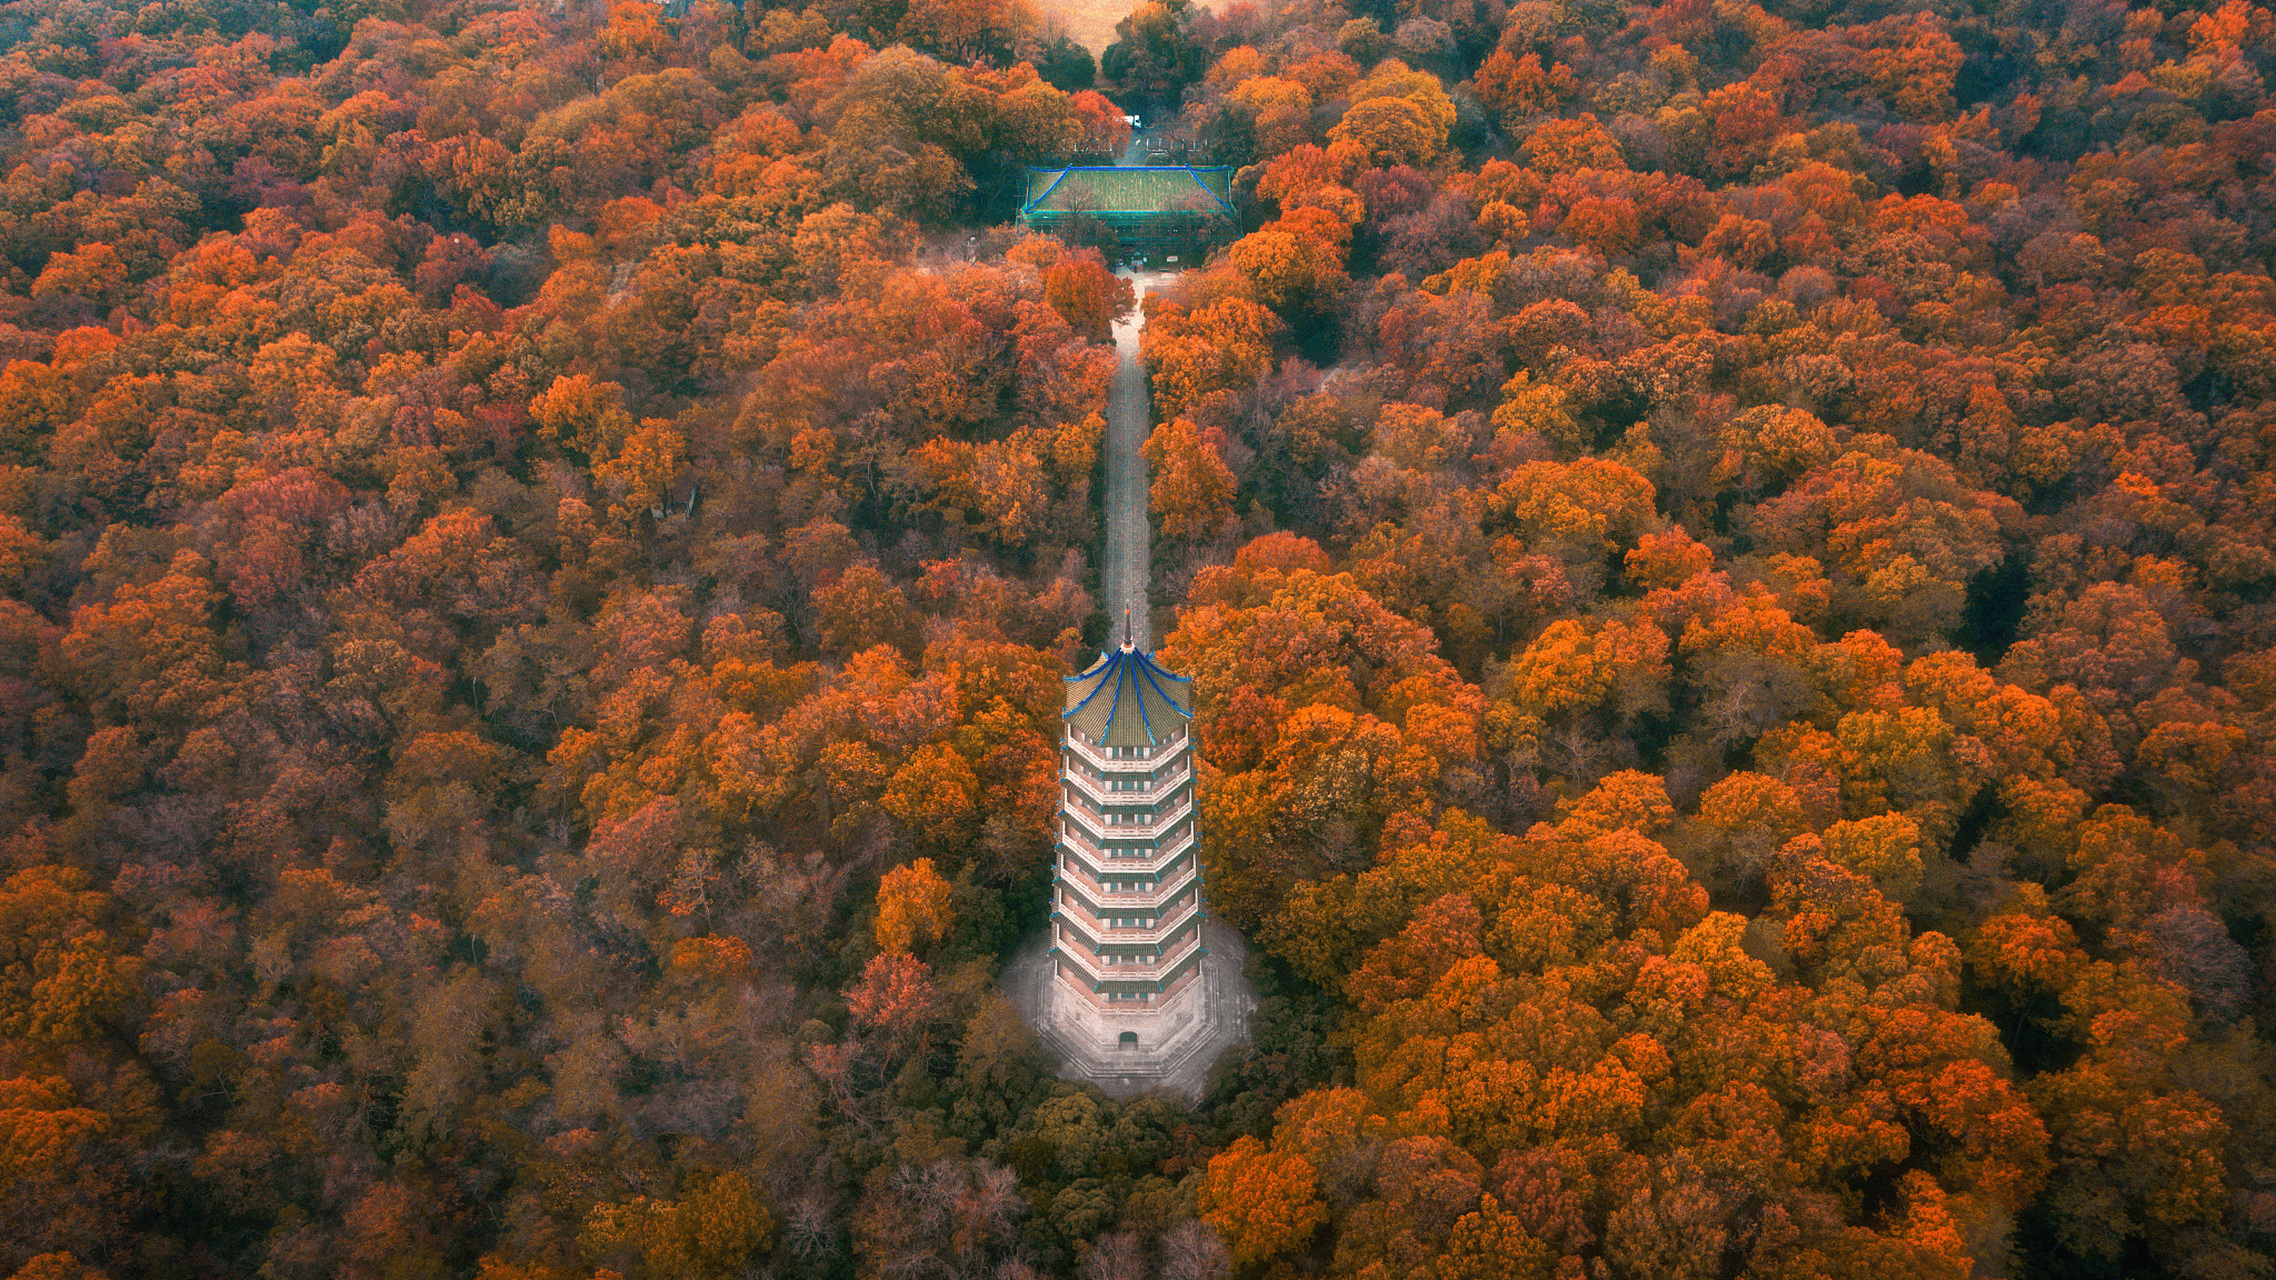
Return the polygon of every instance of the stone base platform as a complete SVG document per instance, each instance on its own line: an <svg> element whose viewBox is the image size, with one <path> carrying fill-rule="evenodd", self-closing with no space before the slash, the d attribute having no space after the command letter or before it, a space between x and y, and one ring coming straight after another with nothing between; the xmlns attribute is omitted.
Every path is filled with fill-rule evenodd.
<svg viewBox="0 0 2276 1280"><path fill-rule="evenodd" d="M1099 1006L1064 988L1054 975L1048 931L1025 942L1003 973L1005 991L1040 1038L1061 1058L1061 1078L1090 1081L1112 1097L1125 1098L1163 1089L1198 1101L1210 1068L1223 1050L1248 1039L1248 1020L1257 1000L1244 975L1246 948L1237 931L1212 917L1204 924L1203 943L1207 950L1194 979L1165 1003L1125 1009ZM1125 1030L1138 1035L1135 1047L1120 1042Z"/></svg>

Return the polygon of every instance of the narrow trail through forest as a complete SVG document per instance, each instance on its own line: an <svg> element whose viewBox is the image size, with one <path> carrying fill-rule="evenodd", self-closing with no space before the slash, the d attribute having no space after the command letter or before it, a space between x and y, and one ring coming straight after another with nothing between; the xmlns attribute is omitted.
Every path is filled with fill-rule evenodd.
<svg viewBox="0 0 2276 1280"><path fill-rule="evenodd" d="M1120 641L1126 608L1135 647L1142 651L1151 651L1149 479L1141 450L1152 428L1148 379L1139 355L1142 314L1135 310L1112 330L1120 362L1110 385L1107 417L1105 486L1106 532L1102 560L1102 585L1109 622L1109 644ZM1171 273L1129 272L1139 297L1172 279Z"/></svg>

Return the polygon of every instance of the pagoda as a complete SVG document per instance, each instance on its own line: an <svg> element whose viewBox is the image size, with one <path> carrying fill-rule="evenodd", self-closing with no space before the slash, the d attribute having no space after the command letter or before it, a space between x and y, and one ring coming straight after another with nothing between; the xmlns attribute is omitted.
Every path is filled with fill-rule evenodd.
<svg viewBox="0 0 2276 1280"><path fill-rule="evenodd" d="M1100 1010L1159 1016L1170 1011L1196 974L1202 956L1203 911L1197 847L1190 680L1167 671L1126 637L1082 674L1067 679L1063 725L1059 837L1053 889L1051 953L1058 983ZM1158 1040L1136 1023L1117 1034L1120 1045L1142 1047Z"/></svg>

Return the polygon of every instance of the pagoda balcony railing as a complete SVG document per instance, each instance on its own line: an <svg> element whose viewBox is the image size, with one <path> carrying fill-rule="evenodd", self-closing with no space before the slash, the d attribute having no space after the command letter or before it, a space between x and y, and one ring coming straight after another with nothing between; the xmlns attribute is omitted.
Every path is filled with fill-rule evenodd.
<svg viewBox="0 0 2276 1280"><path fill-rule="evenodd" d="M1157 751L1173 747L1185 741L1190 730L1181 712L1179 723L1168 727L1167 734L1154 744ZM1103 745L1096 742L1086 733L1069 725L1065 736L1073 742L1096 749Z"/></svg>
<svg viewBox="0 0 2276 1280"><path fill-rule="evenodd" d="M1193 938L1172 951L1138 962L1110 965L1101 964L1096 957L1065 938L1055 938L1055 952L1095 982L1166 980L1186 961L1201 949L1198 931Z"/></svg>
<svg viewBox="0 0 2276 1280"><path fill-rule="evenodd" d="M1095 989L1103 989L1107 984L1122 983L1152 984L1154 990L1165 992L1196 967L1207 951L1197 942L1182 948L1152 965L1098 965L1075 948L1067 946L1058 947L1055 954L1065 958L1076 971L1088 978Z"/></svg>
<svg viewBox="0 0 2276 1280"><path fill-rule="evenodd" d="M1101 786L1099 781L1082 772L1072 769L1063 769L1061 777L1080 792L1101 804L1127 803L1133 800L1157 795L1191 777L1193 773L1189 767L1179 767L1173 771L1151 779L1151 785L1141 790L1114 791Z"/></svg>
<svg viewBox="0 0 2276 1280"><path fill-rule="evenodd" d="M1063 807L1103 818L1109 809L1124 810L1134 806L1160 805L1166 802L1185 810L1191 807L1194 793L1190 787L1170 794L1130 792L1111 793L1103 805L1095 802L1088 792L1080 792L1074 800L1063 800ZM1139 821L1111 825L1158 826L1172 818L1172 812L1135 815Z"/></svg>
<svg viewBox="0 0 2276 1280"><path fill-rule="evenodd" d="M1059 914L1096 936L1111 941L1153 942L1174 931L1200 910L1198 894L1187 901L1164 904L1153 901L1134 902L1118 907L1110 903L1095 909L1078 894L1064 886L1053 896ZM1151 926L1119 925L1108 923L1116 910L1144 913L1156 920Z"/></svg>
<svg viewBox="0 0 2276 1280"><path fill-rule="evenodd" d="M1156 889L1140 891L1117 891L1105 889L1103 881L1093 879L1062 858L1060 862L1061 882L1088 902L1107 908L1146 905L1174 898L1198 883L1199 868L1191 862L1167 878L1154 881Z"/></svg>
<svg viewBox="0 0 2276 1280"><path fill-rule="evenodd" d="M1166 813L1124 815L1137 820L1123 823L1106 823L1105 815L1080 805L1063 805L1061 810L1080 822L1093 837L1094 841L1117 838L1126 835L1147 836L1174 825L1193 814L1194 806L1189 792L1175 808Z"/></svg>
<svg viewBox="0 0 2276 1280"><path fill-rule="evenodd" d="M1097 868L1111 872L1141 868L1154 868L1155 863L1164 863L1193 847L1193 827L1189 827L1165 840L1157 840L1153 851L1124 850L1109 852L1085 831L1070 821L1061 823L1061 844L1086 859Z"/></svg>
<svg viewBox="0 0 2276 1280"><path fill-rule="evenodd" d="M1194 834L1191 827L1157 844L1155 851L1133 856L1112 856L1072 823L1062 822L1061 840L1066 847L1084 856L1093 866L1115 872L1157 870L1160 865L1183 854L1193 846Z"/></svg>
<svg viewBox="0 0 2276 1280"><path fill-rule="evenodd" d="M1187 875L1200 875L1198 859L1192 852L1177 856L1168 867L1156 867L1128 862L1111 862L1096 866L1081 851L1062 844L1055 855L1059 877L1078 886L1102 886L1108 883L1150 877L1157 886L1179 884ZM1133 891L1131 896L1151 896L1152 891Z"/></svg>
<svg viewBox="0 0 2276 1280"><path fill-rule="evenodd" d="M1074 929L1074 935L1093 947L1160 945L1170 939L1199 916L1201 909L1197 901L1184 905L1171 914L1162 916L1156 925L1148 927L1110 925L1099 919L1081 913L1067 904L1057 904L1056 915L1061 924Z"/></svg>
<svg viewBox="0 0 2276 1280"><path fill-rule="evenodd" d="M1120 775L1150 772L1161 767L1163 762L1186 745L1188 734L1181 728L1171 737L1157 744L1150 755L1143 758L1117 758L1108 754L1113 748L1094 746L1070 730L1063 740L1064 749L1104 773Z"/></svg>

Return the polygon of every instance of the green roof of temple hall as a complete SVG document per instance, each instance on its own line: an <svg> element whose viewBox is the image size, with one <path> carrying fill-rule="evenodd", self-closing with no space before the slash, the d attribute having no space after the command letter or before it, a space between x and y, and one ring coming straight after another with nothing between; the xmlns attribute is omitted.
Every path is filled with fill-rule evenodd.
<svg viewBox="0 0 2276 1280"><path fill-rule="evenodd" d="M1107 746L1147 746L1160 744L1182 728L1191 717L1190 678L1174 675L1153 661L1151 655L1125 645L1102 654L1098 662L1079 675L1067 678L1066 707L1061 718L1095 744Z"/></svg>
<svg viewBox="0 0 2276 1280"><path fill-rule="evenodd" d="M1183 210L1234 213L1230 200L1231 167L1155 166L1074 167L1027 170L1027 197L1021 213L1151 213Z"/></svg>

